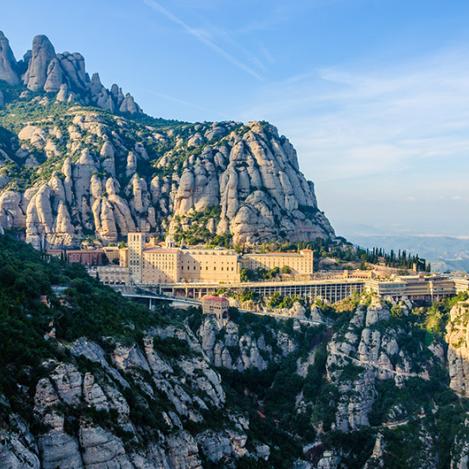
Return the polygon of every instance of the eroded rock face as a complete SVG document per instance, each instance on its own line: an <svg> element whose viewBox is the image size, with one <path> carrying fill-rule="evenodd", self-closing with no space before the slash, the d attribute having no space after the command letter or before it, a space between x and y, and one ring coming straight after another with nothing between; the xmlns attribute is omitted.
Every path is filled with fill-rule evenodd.
<svg viewBox="0 0 469 469"><path fill-rule="evenodd" d="M423 366L417 365L416 360L405 348L401 349L399 344L406 332L391 326L385 327L390 318L390 308L375 298L369 306L363 304L358 307L346 328L334 335L328 346L327 371L328 379L338 386L340 397L337 407L335 424L337 429L344 432L353 431L369 425L369 416L377 396L377 385L380 381L391 380L397 387L401 387L406 380L416 378L427 380L429 375L429 366L436 365L439 359L433 355L430 359L430 350L422 350L420 355L428 355L429 361Z"/></svg>
<svg viewBox="0 0 469 469"><path fill-rule="evenodd" d="M469 301L458 303L450 310L450 319L447 325L446 338L448 345L447 357L450 377L450 385L453 390L460 395L465 397L469 397Z"/></svg>
<svg viewBox="0 0 469 469"><path fill-rule="evenodd" d="M221 367L241 372L251 369L265 370L269 363L277 362L294 351L297 346L291 338L281 331L270 328L267 335L240 334L238 325L232 321L219 320L212 316L206 316L197 332L203 349L212 364L216 367Z"/></svg>
<svg viewBox="0 0 469 469"><path fill-rule="evenodd" d="M5 35L0 30L0 81L4 81L10 85L14 86L19 84L20 80L17 71L17 63L13 53L10 47L9 42Z"/></svg>
<svg viewBox="0 0 469 469"><path fill-rule="evenodd" d="M276 432L298 419L302 424L288 429L288 435L303 445L301 454L285 455L296 469L349 467L360 459L363 468L392 467L397 460L402 467L437 468L446 460L454 468L465 469L469 457L467 417L463 414L452 422L451 438L442 445L437 428L448 418L447 407L441 410L427 393L440 379L445 360L436 351L442 344L441 337L429 346L406 313L396 319L395 310L412 307L403 303L392 309L381 301L364 299L345 320L335 325L333 334L328 328L291 320L291 324L256 318L236 318L217 320L215 316L192 317L185 325L174 321L150 328L137 343L108 337L96 342L83 337L71 343L59 343L61 357L45 360L31 390L20 386L17 391L33 399L31 413L41 425L34 430L14 412L3 414L0 430L0 465L13 468L124 467L201 468L211 464L229 468L236 467L244 457L254 464L264 461L276 468L274 459L278 446L270 440L271 431L260 433L258 424L268 422ZM450 322L458 325L465 309L463 304L454 309ZM455 401L462 413L467 408L463 396ZM287 417L277 413L279 395ZM0 395L2 410L10 404ZM276 419L270 419L273 401ZM441 389L451 393L441 381ZM239 400L231 407L235 395Z"/></svg>
<svg viewBox="0 0 469 469"><path fill-rule="evenodd" d="M34 245L73 245L86 234L94 233L105 242L114 242L125 237L129 230L149 231L161 236L169 234L181 239L188 230L205 234L198 242L218 236L221 241L246 244L276 240L303 241L335 237L334 231L324 214L318 209L313 183L307 181L299 170L296 152L288 140L279 134L276 128L264 122L250 122L245 125L233 122L158 125L148 119L149 125L138 124L131 117L143 112L131 95L125 94L117 84L105 89L97 73L89 79L83 56L78 53L57 53L48 38L42 35L34 37L32 49L19 65L13 57L6 38L0 34L0 78L13 85L21 78L25 88L16 99L28 102L36 109L44 108L45 116L34 117L21 128L15 127L16 136L2 131L14 153L8 160L15 167L6 169L0 180L0 191L16 192L13 198L21 201L14 210L10 203L0 208L1 227L25 229L27 240ZM59 102L68 111L48 116L48 107ZM23 174L26 170L33 173L26 184L13 175ZM104 113L85 108L89 105L108 111ZM9 105L1 95L0 106ZM19 78L18 69L25 70Z"/></svg>
<svg viewBox="0 0 469 469"><path fill-rule="evenodd" d="M187 469L202 469L202 458L233 465L234 461L247 454L246 422L225 410L226 400L219 374L212 369L190 329L172 327L155 330L143 340L143 346L116 344L110 358L98 344L82 338L69 345L71 355L93 364L92 371L84 371L72 363L50 360L43 364L49 373L38 381L34 393L34 414L45 426L36 437L18 416L11 414L11 426L7 432L0 430L0 463L2 467L20 468L24 467L41 468L157 467ZM188 422L204 426L204 413L218 410L227 412L226 417L234 422L234 428L224 431L202 431L194 437L183 426ZM187 343L188 354L170 358L154 348L154 336L167 340L178 339ZM141 406L141 411L152 414L156 420L151 431L135 416L136 406Z"/></svg>
<svg viewBox="0 0 469 469"><path fill-rule="evenodd" d="M84 57L78 53L56 53L55 48L47 37L43 35L38 35L33 39L32 50L26 54L20 68L14 57L6 37L0 31L0 79L14 86L23 83L28 91L36 92L44 92L55 95L55 101L63 103L73 103L90 104L111 112L134 115L143 113L141 109L130 94L124 95L121 89L114 84L110 91L102 85L98 74L94 74L91 80L86 70ZM25 66L26 72L20 77L18 69ZM22 95L27 98L27 93Z"/></svg>
<svg viewBox="0 0 469 469"><path fill-rule="evenodd" d="M32 91L38 91L43 90L48 78L49 66L55 57L55 50L52 44L46 36L42 35L37 35L33 40L31 59L30 59L26 73L23 80L28 89Z"/></svg>
<svg viewBox="0 0 469 469"><path fill-rule="evenodd" d="M66 118L51 125L43 122L29 123L18 131L19 165L33 164L39 176L38 181L30 189L31 195L5 187L0 199L8 196L0 207L0 221L3 227L26 229L27 240L37 247L43 238L50 245L73 245L86 233L92 231L105 242L115 242L134 229L178 237L200 225L211 237L216 234L231 238L234 243L253 243L276 240L303 241L334 237L334 231L325 217L318 209L312 187L298 170L296 154L287 140L271 125L254 122L244 126L234 122L188 125L166 131L143 127L135 133L135 125L122 119L82 109L74 109ZM43 177L42 163L36 160L41 153L45 165L50 158L58 158L51 176ZM198 148L193 154L191 137L197 135ZM22 201L14 207L11 200Z"/></svg>

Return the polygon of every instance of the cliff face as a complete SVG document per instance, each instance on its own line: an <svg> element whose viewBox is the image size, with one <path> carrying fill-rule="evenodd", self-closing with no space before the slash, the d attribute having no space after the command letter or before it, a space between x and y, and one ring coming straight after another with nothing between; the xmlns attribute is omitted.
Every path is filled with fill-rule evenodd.
<svg viewBox="0 0 469 469"><path fill-rule="evenodd" d="M223 410L225 406L225 394L221 386L221 379L196 347L185 358L182 354L177 361L178 371L171 364L171 360L155 350L153 343L155 336L145 336L142 347L117 344L109 358L100 345L82 338L69 345L68 351L79 363L50 360L44 364L47 374L37 382L33 395L33 415L45 429L35 438L27 424L19 415L11 413L8 418L10 428L2 430L2 444L0 450L0 467L68 468L95 467L158 467L191 468L201 467L201 454L198 445L220 446L224 457L231 458L244 455L246 438L243 419L231 415L233 428L216 434L200 432L196 439L183 427L183 423L202 426L205 421L204 414ZM187 340L185 331L181 329L176 332ZM158 330L157 334L169 334L164 330Z"/></svg>
<svg viewBox="0 0 469 469"><path fill-rule="evenodd" d="M428 335L421 328L419 314L410 303L401 303L391 308L375 299L370 302L362 298L362 303L353 308L347 319L333 325L334 334L312 328L306 333L296 321L290 331L264 323L261 329L253 323L247 328L241 317L237 322L220 323L213 318L206 318L198 332L203 349L213 365L235 371L235 380L241 381L249 391L258 395L254 402L262 398L262 409L268 409L273 392L282 396L274 405L282 407L282 401L290 398L288 416L280 423L286 431L294 433L299 429L290 423L301 417L308 423L301 431L315 430L303 444L304 467L315 468L363 467L410 467L433 468L444 467L465 468L469 459L468 403L465 389L469 384L467 370L467 303L458 303L452 308L447 328L448 345L437 336ZM275 364L286 371L285 375L278 374L271 383L272 394L266 395L243 376L256 370L264 377ZM277 383L281 375L283 380L291 380L284 388ZM462 399L448 391L448 384ZM283 394L286 387L292 395ZM291 383L298 379L296 386Z"/></svg>
<svg viewBox="0 0 469 469"><path fill-rule="evenodd" d="M45 240L51 245L72 245L85 236L95 235L105 242L113 242L135 229L173 235L178 239L185 238L190 242L203 242L210 239L218 243L249 243L278 240L304 241L334 237L334 232L327 219L317 206L313 183L306 180L299 169L296 152L288 140L271 125L264 122L239 123L231 122L188 124L158 120L143 115L138 107L115 86L106 91L96 75L90 80L85 70L83 57L78 54L56 54L47 37L39 36L34 39L32 52L20 63L15 61L3 35L3 66L0 70L0 80L4 80L3 109L0 115L0 154L2 165L0 207L0 226L25 230L27 240L37 247ZM7 86L17 82L22 84L15 87ZM90 109L88 105L103 109Z"/></svg>
<svg viewBox="0 0 469 469"><path fill-rule="evenodd" d="M32 391L32 413L35 423L33 427L21 416L11 411L1 431L0 462L1 467L63 468L68 467L128 467L201 468L210 463L234 468L242 459L261 467L278 467L277 456L290 468L294 459L297 467L313 468L366 467L397 467L439 468L448 460L454 468L465 468L469 454L467 427L463 413L457 421L445 422L451 406L431 393L444 391L444 384L437 385L435 381L441 378L438 371L445 361L443 348L425 347L420 341L409 351L408 332L388 323L390 310L380 305L358 307L346 327L329 338L320 330L302 327L294 320L293 328L260 320L248 325L241 319L222 323L211 317L203 318L196 334L184 325L157 327L145 335L140 344L108 343L106 347L84 337L62 346L69 358L65 360L50 359L43 362L41 375ZM295 439L295 449L281 446L278 456L274 441L280 435ZM443 441L438 429L447 423L453 427ZM468 404L453 402L460 412ZM327 349L325 367L321 355L325 345ZM274 427L273 431L258 431L266 425Z"/></svg>
<svg viewBox="0 0 469 469"><path fill-rule="evenodd" d="M465 397L469 397L469 302L465 301L455 305L451 310L450 315L450 319L447 326L446 337L448 344L448 362L450 378L450 385L453 390L460 395Z"/></svg>

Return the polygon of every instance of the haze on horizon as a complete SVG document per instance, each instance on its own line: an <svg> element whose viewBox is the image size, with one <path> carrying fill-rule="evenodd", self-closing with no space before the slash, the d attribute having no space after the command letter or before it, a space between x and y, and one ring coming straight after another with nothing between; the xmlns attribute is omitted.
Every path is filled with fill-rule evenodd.
<svg viewBox="0 0 469 469"><path fill-rule="evenodd" d="M132 93L148 114L190 121L219 120L269 120L297 147L302 172L315 182L319 203L340 235L350 236L356 233L411 233L465 235L469 234L469 186L466 175L469 171L469 3L464 1L414 0L305 0L293 2L270 0L228 2L209 0L112 0L70 2L66 7L56 0L19 0L3 2L1 28L9 39L17 59L30 47L33 35L46 33L58 50L80 51L86 58L89 72L98 71L106 86L115 81Z"/></svg>

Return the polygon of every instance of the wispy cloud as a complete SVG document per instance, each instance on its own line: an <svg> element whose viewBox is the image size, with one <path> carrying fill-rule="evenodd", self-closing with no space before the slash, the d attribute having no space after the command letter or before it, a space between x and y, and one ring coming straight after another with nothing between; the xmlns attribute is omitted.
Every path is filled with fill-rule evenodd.
<svg viewBox="0 0 469 469"><path fill-rule="evenodd" d="M301 167L306 176L315 181L321 206L339 230L348 223L374 223L392 232L391 220L405 227L422 231L463 234L469 232L469 219L459 214L469 212L469 186L466 181L469 170L469 59L466 46L438 51L431 55L393 63L353 64L316 69L267 86L250 106L239 113L238 120L265 119L275 123L281 132L288 136L297 149Z"/></svg>
<svg viewBox="0 0 469 469"><path fill-rule="evenodd" d="M435 172L451 169L458 172L462 161L467 161L469 153L469 61L466 48L441 51L431 56L416 59L411 62L391 64L332 67L315 70L266 87L256 102L241 114L242 119L263 118L273 121L291 138L297 147L306 173L318 180L334 180L376 175L399 171L424 170L434 168Z"/></svg>
<svg viewBox="0 0 469 469"><path fill-rule="evenodd" d="M243 61L239 59L223 47L217 43L211 38L209 33L203 29L197 28L191 26L178 16L163 6L158 2L154 0L143 0L146 5L164 16L194 38L219 55L236 67L260 81L263 80L262 76L252 67Z"/></svg>
<svg viewBox="0 0 469 469"><path fill-rule="evenodd" d="M169 95L165 93L156 92L149 89L143 90L148 94L180 105L185 108L189 107L218 117L224 120L228 120L229 116L218 111L219 110L214 110L198 104L175 96Z"/></svg>

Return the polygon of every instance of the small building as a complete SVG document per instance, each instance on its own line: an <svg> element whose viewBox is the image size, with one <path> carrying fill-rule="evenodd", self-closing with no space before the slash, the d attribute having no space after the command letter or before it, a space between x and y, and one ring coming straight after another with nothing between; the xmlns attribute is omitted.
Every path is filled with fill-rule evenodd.
<svg viewBox="0 0 469 469"><path fill-rule="evenodd" d="M70 263L78 263L87 266L99 266L105 264L106 255L102 249L77 249L55 248L53 249L48 249L47 254L51 256L58 257Z"/></svg>
<svg viewBox="0 0 469 469"><path fill-rule="evenodd" d="M78 263L87 266L99 266L104 264L105 254L101 249L90 249L88 250L66 250L65 252L66 260L70 263Z"/></svg>
<svg viewBox="0 0 469 469"><path fill-rule="evenodd" d="M94 270L95 274L103 284L110 285L129 285L130 279L129 269L125 267L122 267L112 264L107 266L99 266Z"/></svg>
<svg viewBox="0 0 469 469"><path fill-rule="evenodd" d="M40 302L44 305L48 307L50 307L50 304L49 299L47 295L40 295Z"/></svg>
<svg viewBox="0 0 469 469"><path fill-rule="evenodd" d="M202 309L204 314L216 314L217 319L221 319L225 320L228 319L229 302L228 299L220 296L207 295L202 298Z"/></svg>

